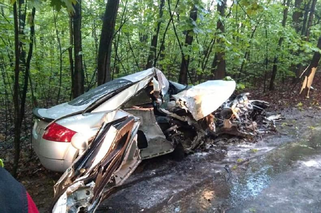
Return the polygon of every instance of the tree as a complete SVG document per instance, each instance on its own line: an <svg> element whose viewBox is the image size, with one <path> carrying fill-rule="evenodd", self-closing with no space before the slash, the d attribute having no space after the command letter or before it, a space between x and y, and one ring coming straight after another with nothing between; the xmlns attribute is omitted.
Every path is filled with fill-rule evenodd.
<svg viewBox="0 0 321 213"><path fill-rule="evenodd" d="M224 24L222 20L224 18L226 5L226 0L221 0L223 1L218 1L217 5L217 9L219 13L220 17L218 21L217 22L218 37L216 41L218 49L215 54L212 64L211 70L215 79L222 79L225 77L226 73L225 51L225 49L224 38L223 40L225 29Z"/></svg>
<svg viewBox="0 0 321 213"><path fill-rule="evenodd" d="M158 36L159 34L162 21L163 13L163 9L165 1L166 0L160 0L159 9L159 16L157 22L157 26L155 30L154 35L152 36L150 48L148 57L146 67L146 69L156 65L156 61L155 59L156 55L156 51L158 40Z"/></svg>
<svg viewBox="0 0 321 213"><path fill-rule="evenodd" d="M81 11L81 0L78 0L76 4L74 6L74 12L72 16L73 24L73 31L74 53L74 62L75 66L72 75L72 92L73 98L74 98L84 93L84 74L82 58L82 46L81 25L81 18L82 20Z"/></svg>
<svg viewBox="0 0 321 213"><path fill-rule="evenodd" d="M33 8L30 17L30 39L28 55L26 60L25 44L23 43L25 23L26 21L26 6L22 0L18 1L19 2L14 2L13 7L14 24L15 50L14 85L13 97L14 109L14 144L15 152L13 174L15 177L17 174L18 164L20 156L20 145L21 141L20 139L22 123L24 118L25 112L26 97L28 88L28 84L30 68L30 63L32 58L33 50L33 43L35 32L34 24L35 12L35 8ZM23 90L19 90L21 86L19 80L21 71L25 71L24 72Z"/></svg>
<svg viewBox="0 0 321 213"><path fill-rule="evenodd" d="M302 94L309 98L309 93L314 77L316 71L321 57L320 50L321 52L321 35L318 40L317 47L318 49L315 51L312 59L309 66L307 68L304 73L301 74L301 76L304 75L304 80L301 87L300 94Z"/></svg>
<svg viewBox="0 0 321 213"><path fill-rule="evenodd" d="M273 65L271 77L270 82L269 90L274 90L274 82L277 74L278 60L278 56L275 56L273 61ZM290 2L290 0L284 0L283 3L284 8L283 12L283 16L282 25L283 29L285 29L285 26L287 18L288 13L288 9ZM278 44L278 52L277 50L276 54L279 54L280 51L282 46L283 39L284 39L282 35L279 39Z"/></svg>
<svg viewBox="0 0 321 213"><path fill-rule="evenodd" d="M312 2L311 6L308 20L306 34L305 32L306 40L309 40L310 32L310 27L312 26L313 18L315 13L315 9L317 0L312 0Z"/></svg>
<svg viewBox="0 0 321 213"><path fill-rule="evenodd" d="M192 8L190 11L190 16L189 14L190 21L190 25L189 29L185 32L186 36L185 37L185 47L191 46L193 41L193 28L196 24L197 14L197 6L196 8L197 1L193 3ZM179 76L179 83L184 84L188 84L188 70L190 59L190 55L188 52L187 54L183 52L183 50L181 50L182 52L182 58Z"/></svg>
<svg viewBox="0 0 321 213"><path fill-rule="evenodd" d="M99 47L98 58L98 69L97 78L98 85L100 85L110 80L111 80L111 56L112 52L111 50L113 37L114 37L115 26L118 8L119 4L119 0L108 0L105 11L102 28Z"/></svg>
<svg viewBox="0 0 321 213"><path fill-rule="evenodd" d="M13 6L14 23L15 45L15 55L14 82L13 100L14 106L14 141L15 154L14 161L14 167L13 176L16 177L17 173L19 157L20 157L20 145L21 123L20 105L19 94L19 81L20 69L19 64L20 60L19 47L19 29L17 13L17 2L15 2Z"/></svg>
<svg viewBox="0 0 321 213"><path fill-rule="evenodd" d="M308 18L308 14L310 13L309 8L309 7L311 0L307 1L301 0L295 0L295 6L294 11L292 17L292 25L295 30L297 34L301 36L301 40L309 31L309 25L307 28ZM302 68L302 60L297 60L299 61L294 61L292 65L291 66L291 70L293 70L297 78ZM299 49L299 50L291 52L299 59L302 58L302 49ZM312 15L313 18L313 11L311 11ZM293 81L297 81L294 78Z"/></svg>

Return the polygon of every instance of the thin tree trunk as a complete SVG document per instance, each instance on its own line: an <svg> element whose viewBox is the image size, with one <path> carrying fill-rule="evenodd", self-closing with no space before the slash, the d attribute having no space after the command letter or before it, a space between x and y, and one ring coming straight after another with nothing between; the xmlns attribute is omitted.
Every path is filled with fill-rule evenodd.
<svg viewBox="0 0 321 213"><path fill-rule="evenodd" d="M306 38L307 42L309 40L310 32L310 28L312 25L314 15L315 11L316 4L317 0L312 0L312 2L311 6L308 20L306 33L305 36L306 34Z"/></svg>
<svg viewBox="0 0 321 213"><path fill-rule="evenodd" d="M294 11L292 17L292 25L296 32L298 33L300 32L302 28L302 24L301 20L303 15L302 8L301 9L303 0L295 0L295 6Z"/></svg>
<svg viewBox="0 0 321 213"><path fill-rule="evenodd" d="M225 51L225 45L223 39L220 37L217 39L218 51L216 51L214 59L211 67L212 73L215 79L222 79L225 77L226 73ZM220 14L221 17L224 17L225 13L226 4L226 0L221 0L217 5L217 9ZM217 22L217 27L218 33L222 35L223 37L225 30L224 23L223 23L220 18Z"/></svg>
<svg viewBox="0 0 321 213"><path fill-rule="evenodd" d="M25 68L24 85L22 93L21 102L20 114L21 116L21 123L22 123L25 113L25 108L26 96L28 87L28 83L30 72L30 63L32 58L33 50L33 46L35 34L34 20L35 16L35 8L33 8L32 11L31 15L30 32L30 38L29 49L26 63Z"/></svg>
<svg viewBox="0 0 321 213"><path fill-rule="evenodd" d="M6 72L4 58L2 57L0 58L2 59L1 68L2 82L4 86L4 102L3 106L5 106L5 141L8 134L8 128L10 125L12 121L11 117L10 102L10 98L8 90L9 87L10 89L10 85L7 83L6 78Z"/></svg>
<svg viewBox="0 0 321 213"><path fill-rule="evenodd" d="M29 76L29 81L31 93L32 99L33 107L37 107L38 105L37 99L34 93L34 89L32 80L30 74Z"/></svg>
<svg viewBox="0 0 321 213"><path fill-rule="evenodd" d="M304 12L302 26L301 35L306 35L307 27L308 17L309 11L311 0L307 1L309 2L305 2L304 7Z"/></svg>
<svg viewBox="0 0 321 213"><path fill-rule="evenodd" d="M119 4L119 0L108 0L106 7L104 16L103 21L102 31L100 39L98 58L98 70L97 77L98 85L100 85L110 80L111 78L111 74L110 70L111 66L111 54L112 42L114 33L117 14Z"/></svg>
<svg viewBox="0 0 321 213"><path fill-rule="evenodd" d="M78 0L77 4L74 7L75 11L73 17L74 37L74 51L75 67L74 72L72 78L74 79L74 83L72 91L73 93L73 98L77 97L82 94L84 93L84 74L82 58L82 48L81 27L81 18L82 20L81 13L81 0Z"/></svg>
<svg viewBox="0 0 321 213"><path fill-rule="evenodd" d="M182 55L182 59L180 71L179 76L179 83L184 84L188 84L188 70L190 59L190 55ZM189 30L187 30L185 40L185 46L189 46L192 45L193 40L193 36L189 34L194 30L191 29ZM197 18L197 8L195 2L190 12L190 19L194 21L195 22Z"/></svg>
<svg viewBox="0 0 321 213"><path fill-rule="evenodd" d="M111 74L111 80L115 78L114 77L115 73L118 74L120 69L119 68L119 63L121 67L122 66L123 66L121 61L117 59L119 59L118 53L118 49L120 45L121 32L120 32L122 28L126 22L126 12L127 8L128 0L126 0L124 4L124 6L120 21L120 25L117 31L115 32L113 37L115 38L117 34L117 38L114 42L114 64L112 70L113 71Z"/></svg>
<svg viewBox="0 0 321 213"><path fill-rule="evenodd" d="M277 74L278 64L278 56L276 55L274 58L272 71L269 88L270 91L274 90L274 82ZM290 3L290 0L284 0L283 3L284 8L283 13L283 15L282 26L284 30L285 28L288 12L288 8ZM280 37L278 42L277 55L280 52L282 44L282 43L284 39L283 37Z"/></svg>
<svg viewBox="0 0 321 213"><path fill-rule="evenodd" d="M171 22L172 22L173 18L173 16L171 12L172 11L168 11L170 12L170 18L167 24L161 40L161 44L159 50L155 59L155 65L157 62L159 57L160 57L160 61L162 61L165 57L165 52L164 54L165 48L165 38L169 27ZM175 6L174 11L176 10L178 6L179 0L177 0ZM163 70L162 68L161 70ZM170 6L169 7L170 9Z"/></svg>
<svg viewBox="0 0 321 213"><path fill-rule="evenodd" d="M302 21L303 16L303 12L302 8L303 0L295 0L295 2L294 7L295 5L294 11L292 17L292 25L296 32L297 33L299 34L302 30L303 26ZM292 63L290 67L290 70L293 70L296 76L294 79L293 77L293 82L295 82L299 74L299 69L300 71L301 64L295 64L295 62ZM296 55L300 55L298 51L294 51L290 54Z"/></svg>
<svg viewBox="0 0 321 213"><path fill-rule="evenodd" d="M161 20L163 16L163 9L165 1L166 0L160 0L159 11L159 15L157 23L157 28L156 26L155 32L151 40L150 50L149 53L146 66L146 69L151 68L151 67L156 65L156 59L155 61L156 54L156 50L158 41L158 37L161 25Z"/></svg>
<svg viewBox="0 0 321 213"><path fill-rule="evenodd" d="M18 22L17 7L17 3L16 1L13 5L14 27L15 50L15 56L14 85L13 97L14 111L14 144L15 152L14 159L13 176L16 177L17 175L18 164L20 155L20 146L21 122L20 111L19 90L19 79L20 69L19 64L20 60L19 41L19 27Z"/></svg>
<svg viewBox="0 0 321 213"><path fill-rule="evenodd" d="M62 82L62 65L63 61L62 56L62 47L59 35L59 31L57 27L57 20L58 16L57 14L53 14L54 16L54 23L56 35L57 43L58 43L59 55L59 81L58 90L57 99L56 103L58 104L59 102L61 90Z"/></svg>
<svg viewBox="0 0 321 213"><path fill-rule="evenodd" d="M264 94L266 91L266 87L267 75L269 60L269 44L270 43L266 42L266 46L265 47L266 51L265 64L264 77L263 92ZM267 42L268 40L268 31L266 25L265 27L265 36Z"/></svg>
<svg viewBox="0 0 321 213"><path fill-rule="evenodd" d="M244 55L243 60L239 71L238 78L236 79L240 79L243 73L244 76L245 75L247 74L242 72L244 71L243 70L245 65L246 60L247 60L250 53L250 52L251 51L247 50ZM256 31L258 25L256 25L253 30L251 34L250 39L251 39L255 36L254 35ZM251 41L252 40L250 40L249 44L251 47Z"/></svg>
<svg viewBox="0 0 321 213"><path fill-rule="evenodd" d="M69 43L70 47L68 48L69 64L70 70L71 82L72 86L71 84L72 91L73 90L75 82L74 81L74 77L73 79L74 73L74 66L73 53L73 49L72 47L74 42L73 35L74 35L73 24L72 17L70 17L69 20ZM70 93L73 94L73 92Z"/></svg>

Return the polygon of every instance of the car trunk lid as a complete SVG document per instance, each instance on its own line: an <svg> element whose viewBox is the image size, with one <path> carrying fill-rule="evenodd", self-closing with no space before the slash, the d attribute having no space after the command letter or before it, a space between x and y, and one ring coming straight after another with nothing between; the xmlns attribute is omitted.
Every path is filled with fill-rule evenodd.
<svg viewBox="0 0 321 213"><path fill-rule="evenodd" d="M34 108L33 111L34 116L39 119L48 122L50 122L56 119L61 117L79 112L82 112L87 106L88 105L76 106L69 105L68 103L65 103L52 107L48 109L44 108Z"/></svg>

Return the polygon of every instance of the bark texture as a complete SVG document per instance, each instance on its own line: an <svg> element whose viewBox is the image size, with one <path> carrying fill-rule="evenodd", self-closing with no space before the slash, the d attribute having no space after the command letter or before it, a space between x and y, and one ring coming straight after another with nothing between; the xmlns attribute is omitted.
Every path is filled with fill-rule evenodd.
<svg viewBox="0 0 321 213"><path fill-rule="evenodd" d="M72 82L73 80L72 86L73 86L72 90L72 94L73 98L77 97L82 94L84 93L84 74L82 58L82 48L81 27L81 0L78 0L76 5L74 7L75 11L73 17L73 31L74 51L74 60L75 64L74 71L72 77Z"/></svg>
<svg viewBox="0 0 321 213"><path fill-rule="evenodd" d="M103 21L102 33L101 34L98 55L98 70L97 77L98 85L100 85L106 82L111 80L111 63L112 43L114 31L118 8L119 6L119 0L108 0L106 7L104 16Z"/></svg>
<svg viewBox="0 0 321 213"><path fill-rule="evenodd" d="M179 76L179 83L184 84L188 84L188 70L190 59L190 58L189 54L182 54L182 59L180 71ZM193 29L189 29L191 30L186 31L185 44L185 46L189 46L191 45L193 41L193 37L190 33L194 30ZM194 4L190 12L190 19L195 22L197 18L197 8Z"/></svg>
<svg viewBox="0 0 321 213"><path fill-rule="evenodd" d="M226 75L226 70L225 51L225 46L224 41L222 38L223 34L224 36L225 29L224 24L220 18L217 22L217 26L218 34L221 34L222 36L218 38L216 42L218 47L218 51L215 54L214 60L213 60L212 64L212 68L211 68L214 79L223 79ZM217 5L217 9L221 17L225 17L226 0L221 0Z"/></svg>

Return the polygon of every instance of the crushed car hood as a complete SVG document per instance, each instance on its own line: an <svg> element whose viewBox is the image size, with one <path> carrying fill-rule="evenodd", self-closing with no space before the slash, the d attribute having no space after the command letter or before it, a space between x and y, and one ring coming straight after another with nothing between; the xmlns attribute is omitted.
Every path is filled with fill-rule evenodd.
<svg viewBox="0 0 321 213"><path fill-rule="evenodd" d="M185 90L173 96L180 107L184 108L190 112L195 120L200 120L214 111L218 108L231 96L235 89L236 85L235 81L211 80L212 81L207 81L198 85L194 86L187 90Z"/></svg>

